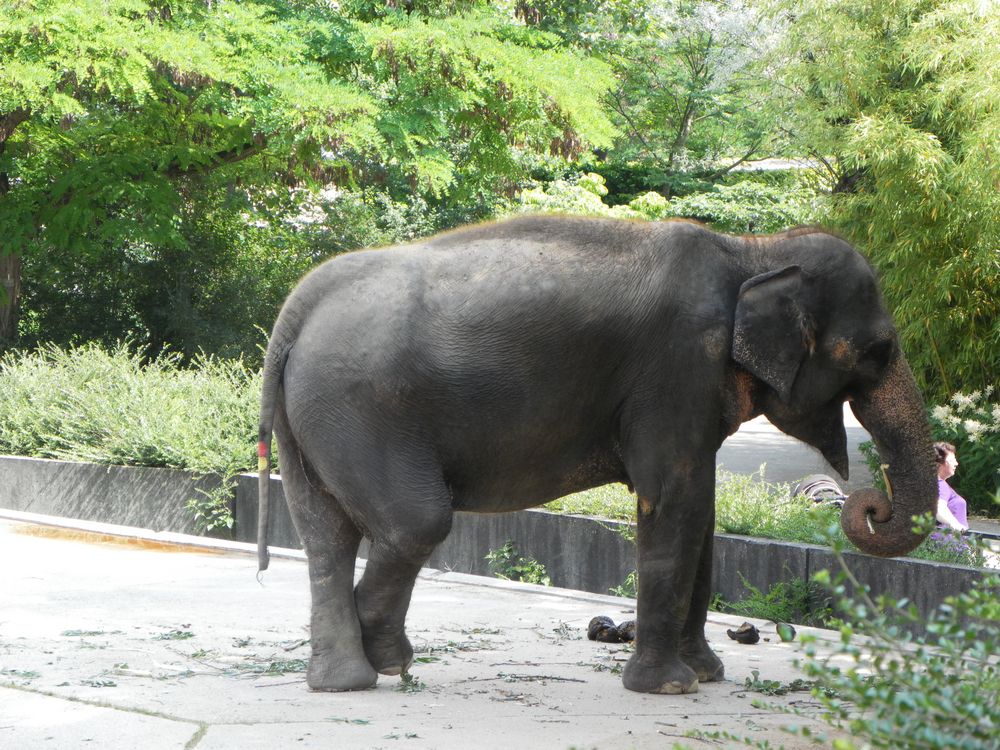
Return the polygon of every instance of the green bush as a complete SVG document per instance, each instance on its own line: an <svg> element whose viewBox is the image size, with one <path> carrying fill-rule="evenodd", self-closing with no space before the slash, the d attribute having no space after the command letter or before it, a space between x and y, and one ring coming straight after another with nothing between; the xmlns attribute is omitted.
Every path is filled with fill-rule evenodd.
<svg viewBox="0 0 1000 750"><path fill-rule="evenodd" d="M0 357L0 453L110 464L172 468L223 477L225 486L235 474L254 468L260 385L260 374L247 369L241 361L198 357L190 368L181 367L179 355L161 355L148 362L124 345L108 350L94 344L63 350L50 345L32 353L10 352ZM191 505L208 527L230 522L222 497L196 499Z"/></svg>
<svg viewBox="0 0 1000 750"><path fill-rule="evenodd" d="M947 600L924 622L903 603L885 599L878 603L841 600L841 609L849 613L850 624L841 627L841 643L833 655L824 655L812 644L807 644L804 672L818 683L812 694L826 709L822 718L839 733L850 733L851 739L836 739L834 747L850 750L870 747L898 748L903 737L907 748L983 750L995 748L1000 728L1000 670L996 658L1000 644L1000 588L988 582ZM901 624L925 625L929 635L912 639Z"/></svg>
<svg viewBox="0 0 1000 750"><path fill-rule="evenodd" d="M790 486L782 483L771 483L764 480L765 467L761 466L758 475L739 475L720 471L716 489L716 530L720 532L763 537L772 539L825 545L829 527L839 519L839 509L831 504L817 503L800 496L792 496Z"/></svg>
<svg viewBox="0 0 1000 750"><path fill-rule="evenodd" d="M749 535L789 541L821 544L825 542L827 529L837 517L838 510L831 505L817 504L803 498L790 496L790 485L766 482L763 477L764 466L757 475L738 475L720 469L717 475L715 506L717 532ZM557 512L594 516L625 521L635 521L636 496L621 484L611 484L564 497L546 504L545 508Z"/></svg>
<svg viewBox="0 0 1000 750"><path fill-rule="evenodd" d="M809 680L797 680L800 686L810 687L812 696L823 709L817 717L834 730L830 736L805 727L788 726L784 730L817 746L841 750L894 749L904 746L910 750L993 750L1000 730L1000 582L986 578L968 590L945 600L928 618L921 618L909 603L885 598L874 601L849 571L842 554L843 547L835 543L833 549L843 571L835 576L824 570L815 579L837 600L842 619L839 642L832 646L803 634L804 658L797 664ZM735 741L757 748L774 748L772 744L723 733L698 733L699 737ZM755 701L754 706L797 716L796 708ZM925 628L926 636L913 636L914 626ZM852 598L846 596L848 582L856 592Z"/></svg>
<svg viewBox="0 0 1000 750"><path fill-rule="evenodd" d="M793 188L772 185L749 177L731 185L719 185L712 190L671 200L669 210L671 216L695 219L709 224L713 229L733 233L766 233L779 231L810 221L813 215L812 201L816 193L803 185Z"/></svg>
<svg viewBox="0 0 1000 750"><path fill-rule="evenodd" d="M780 581L774 584L765 592L754 586L741 575L741 579L748 595L739 601L729 602L717 597L710 607L719 612L734 614L749 618L768 620L777 623L796 623L811 626L826 627L831 621L833 614L826 591L815 582L802 580Z"/></svg>
<svg viewBox="0 0 1000 750"><path fill-rule="evenodd" d="M176 355L162 355L149 362L123 345L109 351L94 344L64 350L49 346L29 354L13 352L0 357L0 451L18 455L125 465L178 468L204 474L230 474L252 468L258 420L259 375L246 369L240 361L199 358L191 368L181 368Z"/></svg>
<svg viewBox="0 0 1000 750"><path fill-rule="evenodd" d="M501 548L489 552L485 557L492 573L497 577L502 579L550 586L551 582L543 564L532 558L522 556L512 540L507 540Z"/></svg>
<svg viewBox="0 0 1000 750"><path fill-rule="evenodd" d="M715 505L716 533L728 533L801 543L828 545L831 535L839 542L850 545L839 526L839 508L830 504L819 504L802 497L792 497L789 484L767 482L764 477L765 466L755 475L739 475L720 469L717 475ZM621 484L610 484L561 498L544 505L546 509L556 512L593 516L635 523L636 496ZM965 539L962 545L940 544L929 538L908 555L913 558L980 567L985 565L984 545L974 540ZM878 469L878 457L872 445L870 459Z"/></svg>
<svg viewBox="0 0 1000 750"><path fill-rule="evenodd" d="M635 522L636 497L624 484L613 483L568 495L545 504L544 509L559 513L592 516L611 520Z"/></svg>
<svg viewBox="0 0 1000 750"><path fill-rule="evenodd" d="M730 185L715 185L704 191L669 200L658 193L650 191L633 197L628 204L610 206L603 202L608 193L603 176L595 173L584 173L568 179L550 182L543 187L523 191L520 197L520 212L562 213L634 219L655 220L686 218L702 221L718 231L738 233L754 232L763 233L777 231L809 221L813 213L812 202L816 193L806 185L791 188L747 177Z"/></svg>
<svg viewBox="0 0 1000 750"><path fill-rule="evenodd" d="M24 258L24 293L18 347L29 350L45 344L68 346L97 341L112 349L119 340L131 340L154 356L163 350L181 354L190 363L201 352L228 358L244 357L250 364L260 364L261 328L269 330L285 297L297 281L317 261L306 232L275 212L259 209L238 189L231 200L214 196L185 209L177 219L177 242L112 244L108 239L92 251L54 260L53 253L31 253Z"/></svg>

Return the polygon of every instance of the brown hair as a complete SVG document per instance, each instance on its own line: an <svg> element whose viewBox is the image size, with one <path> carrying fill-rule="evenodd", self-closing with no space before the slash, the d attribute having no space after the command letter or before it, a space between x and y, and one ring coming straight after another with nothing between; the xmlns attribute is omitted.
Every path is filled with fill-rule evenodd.
<svg viewBox="0 0 1000 750"><path fill-rule="evenodd" d="M945 463L946 458L948 454L955 454L956 450L955 446L946 442L935 442L933 446L935 451L937 464L941 465Z"/></svg>

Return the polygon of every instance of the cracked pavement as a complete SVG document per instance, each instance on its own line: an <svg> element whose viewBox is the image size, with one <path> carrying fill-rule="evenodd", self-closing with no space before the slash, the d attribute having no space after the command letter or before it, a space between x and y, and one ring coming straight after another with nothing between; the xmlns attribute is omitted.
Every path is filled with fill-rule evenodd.
<svg viewBox="0 0 1000 750"><path fill-rule="evenodd" d="M766 640L755 646L741 646L724 635L743 619L711 613L707 635L727 667L727 681L702 685L700 693L684 696L640 695L623 690L619 677L630 647L587 641L586 626L594 615L607 615L617 622L634 617L634 601L425 569L416 585L407 626L418 657L407 679L381 676L375 690L337 694L309 692L303 679L308 650L308 583L305 563L298 552L276 557L258 585L251 546L133 530L130 538L110 535L100 525L88 524L85 531L0 519L0 748L190 749L325 748L643 748L740 746L731 742L691 739L689 731L726 732L796 748L807 743L778 729L782 724L808 724L820 707L805 691L774 698L746 691L743 681L757 669L761 679L788 682L801 676L792 666L800 643L781 644L771 622L755 621ZM796 708L805 718L753 706L758 699ZM829 640L833 633L802 628Z"/></svg>

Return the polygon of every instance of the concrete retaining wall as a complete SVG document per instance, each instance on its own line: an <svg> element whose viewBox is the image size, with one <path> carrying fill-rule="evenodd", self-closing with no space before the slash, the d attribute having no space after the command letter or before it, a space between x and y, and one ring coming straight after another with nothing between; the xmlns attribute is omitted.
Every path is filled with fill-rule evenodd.
<svg viewBox="0 0 1000 750"><path fill-rule="evenodd" d="M114 467L0 456L0 508L194 534L194 520L184 506L199 491L217 487L216 479L194 479L186 472L128 467ZM456 513L451 534L428 561L431 567L489 576L485 555L511 539L521 554L542 563L555 586L604 594L622 583L635 566L635 546L623 535L623 523L530 510L504 514ZM728 601L737 601L748 595L743 580L765 592L777 581L808 580L817 570L837 568L829 549L813 545L784 543L756 538L716 534L714 550L713 590ZM876 594L912 600L923 614L931 611L947 596L969 588L973 581L995 573L912 559L883 559L849 553L848 562L856 577ZM239 476L233 505L234 527L228 536L239 541L254 542L257 523L257 476ZM301 548L285 504L281 480L272 476L269 543L277 547Z"/></svg>
<svg viewBox="0 0 1000 750"><path fill-rule="evenodd" d="M512 539L521 555L541 561L555 586L606 594L611 588L621 585L635 566L635 547L623 534L625 523L529 510L504 514L456 513L451 535L435 551L428 563L431 567L481 575L491 575L484 555ZM740 601L750 593L743 581L764 592L779 581L808 580L821 569L838 570L837 564L827 547L726 534L715 534L712 591L728 601ZM904 558L882 559L855 553L845 554L848 564L860 582L870 587L872 594L911 599L922 613L929 613L947 596L969 589L973 582L991 573L972 568ZM257 514L257 476L243 475L238 483L234 532L240 540L255 541ZM268 539L276 546L301 547L286 507L280 478L271 478L272 515Z"/></svg>
<svg viewBox="0 0 1000 750"><path fill-rule="evenodd" d="M114 524L191 534L197 533L195 519L186 508L189 499L199 496L199 491L210 491L220 486L217 478L194 478L189 472L141 467L113 466L18 457L2 456L0 460L0 507L18 511L53 515Z"/></svg>

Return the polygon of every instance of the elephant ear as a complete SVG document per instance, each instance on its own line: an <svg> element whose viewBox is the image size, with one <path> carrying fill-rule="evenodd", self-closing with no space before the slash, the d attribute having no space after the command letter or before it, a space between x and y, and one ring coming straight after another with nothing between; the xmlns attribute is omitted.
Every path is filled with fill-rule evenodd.
<svg viewBox="0 0 1000 750"><path fill-rule="evenodd" d="M784 402L790 398L792 386L802 361L814 349L814 333L802 302L804 282L802 268L792 265L780 270L768 272L749 278L740 288L735 314L732 352L734 360L777 392Z"/></svg>

